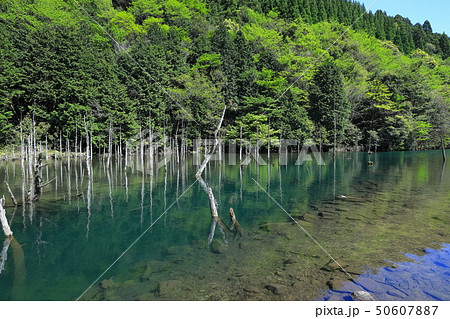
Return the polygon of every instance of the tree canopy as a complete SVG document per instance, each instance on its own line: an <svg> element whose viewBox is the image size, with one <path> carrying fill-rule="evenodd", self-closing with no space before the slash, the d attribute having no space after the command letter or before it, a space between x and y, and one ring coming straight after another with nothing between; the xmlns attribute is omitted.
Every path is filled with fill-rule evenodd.
<svg viewBox="0 0 450 319"><path fill-rule="evenodd" d="M211 135L224 105L228 107L223 125L224 137L239 138L241 129L244 137L253 140L266 137L308 139L323 143L325 148L332 147L335 123L339 145L346 148L362 147L367 149L375 143L383 150L420 149L438 147L442 138L449 143L448 123L434 114L447 114L450 103L450 40L447 35L434 33L430 22L412 25L409 19L400 16L390 17L383 11L367 12L362 4L347 0L222 0L218 1L200 0L80 0L76 1L50 0L0 0L0 147L17 142L20 123L32 117L41 130L41 138L56 146L61 135L73 142L76 135L83 135L85 118L94 137L94 147L98 149L106 146L112 125L115 141L133 136L143 128L151 127L154 131L189 138Z"/></svg>

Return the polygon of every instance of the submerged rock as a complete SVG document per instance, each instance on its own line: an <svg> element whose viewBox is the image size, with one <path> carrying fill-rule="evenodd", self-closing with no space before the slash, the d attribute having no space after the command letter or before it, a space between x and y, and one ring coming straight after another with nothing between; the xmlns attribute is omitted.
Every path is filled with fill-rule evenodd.
<svg viewBox="0 0 450 319"><path fill-rule="evenodd" d="M322 211L317 214L320 218L325 219L331 219L337 214L330 212Z"/></svg>
<svg viewBox="0 0 450 319"><path fill-rule="evenodd" d="M337 260L335 261L330 260L326 265L321 268L321 270L323 270L331 272L338 270L342 270L341 266L342 267L344 268L349 266L348 264Z"/></svg>
<svg viewBox="0 0 450 319"><path fill-rule="evenodd" d="M213 253L218 254L222 254L226 252L228 248L228 246L221 241L217 240L213 240L210 246L210 249Z"/></svg>
<svg viewBox="0 0 450 319"><path fill-rule="evenodd" d="M287 292L288 288L288 287L285 286L280 284L269 284L271 285L267 285L264 287L273 293L273 294L278 295L284 294Z"/></svg>
<svg viewBox="0 0 450 319"><path fill-rule="evenodd" d="M249 293L259 293L262 291L258 288L253 286L248 286L244 288L243 289L243 290Z"/></svg>
<svg viewBox="0 0 450 319"><path fill-rule="evenodd" d="M153 261L149 261L146 265L146 268L140 279L143 281L148 280L150 279L152 274L155 273L157 273L162 271L165 269L166 265L164 262L152 260Z"/></svg>
<svg viewBox="0 0 450 319"><path fill-rule="evenodd" d="M306 214L302 216L301 215L301 220L303 220L307 222L313 223L319 220L319 217L315 215L310 214Z"/></svg>
<svg viewBox="0 0 450 319"><path fill-rule="evenodd" d="M363 274L363 271L360 269L355 267L349 266L348 266L344 268L345 270L348 274L359 275ZM344 272L342 269L340 269L342 273L343 272Z"/></svg>
<svg viewBox="0 0 450 319"><path fill-rule="evenodd" d="M286 258L288 259L284 259L283 262L283 266L290 265L297 263L297 261L295 259L291 258Z"/></svg>
<svg viewBox="0 0 450 319"><path fill-rule="evenodd" d="M172 246L167 249L166 254L166 255L173 256L183 256L187 255L192 252L192 247L185 245L183 246Z"/></svg>
<svg viewBox="0 0 450 319"><path fill-rule="evenodd" d="M106 290L106 289L110 289L115 288L119 285L115 283L114 283L112 278L108 279L106 279L101 282L100 283L100 287Z"/></svg>
<svg viewBox="0 0 450 319"><path fill-rule="evenodd" d="M348 280L337 278L332 278L327 282L327 286L331 289L333 290L337 290L343 286L343 284Z"/></svg>
<svg viewBox="0 0 450 319"><path fill-rule="evenodd" d="M163 281L158 284L157 291L157 295L161 297L173 297L177 295L180 290L180 286L182 285L182 281L178 280L166 280L168 281Z"/></svg>

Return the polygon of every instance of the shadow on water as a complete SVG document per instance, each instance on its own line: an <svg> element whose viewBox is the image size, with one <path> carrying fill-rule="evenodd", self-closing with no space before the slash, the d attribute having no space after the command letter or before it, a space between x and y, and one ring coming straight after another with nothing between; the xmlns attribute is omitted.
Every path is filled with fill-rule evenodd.
<svg viewBox="0 0 450 319"><path fill-rule="evenodd" d="M16 208L8 201L6 209L18 246L4 245L1 256L0 300L75 300L145 231L150 229L84 295L83 299L106 300L314 300L330 286L335 291L346 289L350 275L356 280L364 280L367 269L389 269L395 273L413 255L421 256L450 242L449 216L450 198L450 171L442 169L439 152L372 153L373 165L367 165L369 155L361 153L340 154L335 162L324 153L325 166L319 166L313 160L297 167L295 154L289 157L289 165L278 165L278 155L272 154L267 166L257 166L254 160L247 166L229 165L225 162L211 161L205 170L204 179L214 192L219 215L225 224L224 230L232 225L228 218L229 209L233 209L242 228L242 237L225 231L226 241L220 236L208 244L211 224L208 197L194 178L196 168L191 157L177 166L172 159L166 167L154 168L137 156L118 161L95 158L90 166L80 160L50 160L43 172L44 180L57 179L45 188L38 203ZM20 162L0 162L0 180L7 180L19 200L28 186L21 179ZM426 295L413 293L415 282L427 282L411 275L407 286L400 282L396 287L406 293L403 298L422 298ZM299 225L318 241L325 250L345 268L345 273L305 233ZM431 295L449 300L448 295L439 290L425 290ZM372 289L378 299L387 298L387 289ZM269 193L295 219L295 224L265 192ZM3 182L0 186L0 194L7 193ZM445 273L439 271L438 278L444 279ZM432 264L422 263L429 270Z"/></svg>

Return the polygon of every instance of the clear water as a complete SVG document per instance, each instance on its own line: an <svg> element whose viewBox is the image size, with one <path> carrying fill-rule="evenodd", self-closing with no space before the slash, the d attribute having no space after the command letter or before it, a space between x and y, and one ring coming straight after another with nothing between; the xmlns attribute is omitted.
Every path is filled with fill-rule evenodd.
<svg viewBox="0 0 450 319"><path fill-rule="evenodd" d="M207 245L211 220L207 195L193 176L197 168L191 160L181 165L170 164L167 171L161 168L152 176L142 172L135 158L127 168L123 159L106 167L106 159L95 159L90 180L85 163L78 160L50 160L42 175L44 181L57 177L56 181L47 186L39 202L32 206L13 207L7 197L7 216L16 240L4 243L3 266L0 275L0 300L74 300L82 295L81 299L115 300L312 300L328 298L330 281L343 281L335 291L347 286L348 276L338 269L327 269L330 259L324 250L346 268L355 281L361 274L407 262L418 265L419 259L432 249L440 249L450 242L450 169L443 167L440 152L383 152L371 155L374 166L367 165L369 155L360 153L340 154L335 162L324 154L325 166L318 166L314 161L295 166L296 154L291 154L289 166L278 166L278 157L273 153L268 166L257 166L254 160L250 165L241 167L212 161L204 173L204 179L212 188L219 206L219 216L229 226L228 210L232 206L244 231L242 238L226 231L226 246L217 228L213 246L220 246L219 253ZM20 161L0 162L0 180L7 179L17 197L21 199L22 189ZM406 291L411 288L424 290L423 294L410 294L421 300L426 293L433 294L429 286L420 279L399 288ZM372 292L381 300L386 299L386 290L372 288ZM96 282L97 278L128 248L127 252ZM448 271L435 273L439 280L448 280ZM441 299L450 300L448 294L437 291ZM8 196L3 182L0 193ZM305 231L323 247L318 246ZM141 235L140 239L130 248L131 244Z"/></svg>
<svg viewBox="0 0 450 319"><path fill-rule="evenodd" d="M349 281L337 290L328 290L324 296L324 300L353 300L351 295L353 291L363 289L372 294L377 296L380 300L420 300L441 301L450 300L450 245L445 244L441 249L425 249L425 256L419 256L412 254L405 255L413 261L400 263L395 263L391 266L381 268L362 274L355 283Z"/></svg>

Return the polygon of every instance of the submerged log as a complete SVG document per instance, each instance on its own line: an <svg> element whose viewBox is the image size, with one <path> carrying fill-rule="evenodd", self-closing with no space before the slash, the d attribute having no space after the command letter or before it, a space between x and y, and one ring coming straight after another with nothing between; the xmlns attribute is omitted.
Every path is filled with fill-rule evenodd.
<svg viewBox="0 0 450 319"><path fill-rule="evenodd" d="M217 219L219 218L216 205L215 203L215 199L211 188L209 186L208 188L208 192L209 202L210 206L211 216L213 219Z"/></svg>
<svg viewBox="0 0 450 319"><path fill-rule="evenodd" d="M6 213L3 207L5 201L4 196L1 198L0 199L0 223L1 221L3 231L5 236L9 238L13 236L13 232L11 230L6 217Z"/></svg>
<svg viewBox="0 0 450 319"><path fill-rule="evenodd" d="M14 275L12 293L12 299L14 300L23 299L26 292L26 270L25 266L24 253L21 244L17 242L17 240L13 237L11 241L10 246L12 249L14 264Z"/></svg>
<svg viewBox="0 0 450 319"><path fill-rule="evenodd" d="M225 229L229 230L227 226L222 222L218 214L216 202L212 190L206 183L202 178L202 174L212 155L215 151L219 143L218 134L222 125L225 115L226 107L225 105L223 112L216 129L214 133L214 144L210 151L206 156L195 175L197 180L208 195L210 207L211 215L211 229L210 234L208 238L208 244L210 245L214 237L216 225L219 225L219 229L222 234L222 241L227 245L225 233Z"/></svg>
<svg viewBox="0 0 450 319"><path fill-rule="evenodd" d="M207 193L208 193L210 207L211 215L212 220L220 226L223 230L227 230L230 231L230 230L220 218L218 214L216 203L212 190L209 186L208 189Z"/></svg>

